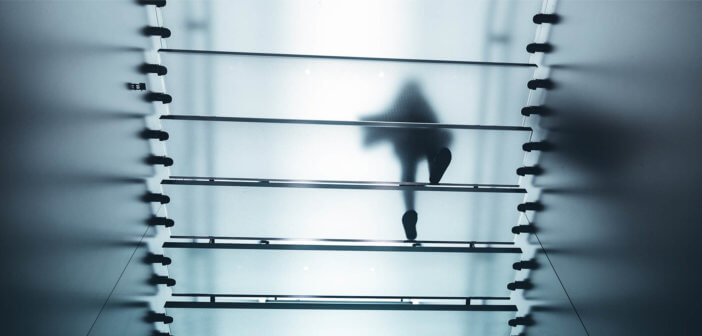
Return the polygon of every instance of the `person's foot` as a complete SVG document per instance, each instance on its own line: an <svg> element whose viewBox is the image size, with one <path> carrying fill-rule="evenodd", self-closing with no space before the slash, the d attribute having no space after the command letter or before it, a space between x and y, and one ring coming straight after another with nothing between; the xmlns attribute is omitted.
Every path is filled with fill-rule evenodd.
<svg viewBox="0 0 702 336"><path fill-rule="evenodd" d="M432 160L429 164L430 164L430 175L429 179L431 184L438 184L448 167L451 161L452 156L450 150L444 146L439 152Z"/></svg>
<svg viewBox="0 0 702 336"><path fill-rule="evenodd" d="M418 217L416 210L407 210L402 217L402 222L405 232L406 236L408 240L412 241L416 239L417 235L416 225Z"/></svg>

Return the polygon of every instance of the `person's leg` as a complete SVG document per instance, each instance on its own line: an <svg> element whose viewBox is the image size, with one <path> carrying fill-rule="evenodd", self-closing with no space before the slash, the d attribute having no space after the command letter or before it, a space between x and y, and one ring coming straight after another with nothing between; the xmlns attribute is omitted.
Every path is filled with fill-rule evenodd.
<svg viewBox="0 0 702 336"><path fill-rule="evenodd" d="M402 173L401 182L416 182L416 173L418 161L414 160L402 160L401 163ZM403 190L403 196L406 210L413 210L415 205L414 196L414 191L410 190Z"/></svg>
<svg viewBox="0 0 702 336"><path fill-rule="evenodd" d="M438 184L441 179L446 171L451 161L452 157L451 151L446 147L444 147L434 153L428 153L427 157L429 169L429 180L431 184Z"/></svg>
<svg viewBox="0 0 702 336"><path fill-rule="evenodd" d="M403 190L403 197L406 210L402 217L402 222L406 237L408 240L412 240L416 239L417 235L416 225L418 217L417 212L414 210L415 206L415 195L413 190ZM402 182L416 182L416 172L417 162L415 161L406 160L402 162Z"/></svg>

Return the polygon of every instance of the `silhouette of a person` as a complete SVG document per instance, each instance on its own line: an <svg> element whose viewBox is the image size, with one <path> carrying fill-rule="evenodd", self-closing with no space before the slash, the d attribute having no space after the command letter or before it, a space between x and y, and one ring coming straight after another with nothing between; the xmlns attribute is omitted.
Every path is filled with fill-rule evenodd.
<svg viewBox="0 0 702 336"><path fill-rule="evenodd" d="M448 130L436 128L401 128L367 127L364 139L364 146L371 146L383 141L387 141L391 143L400 162L402 171L401 182L416 182L417 167L420 161L427 160L429 164L429 182L434 185L439 182L448 167L451 160L451 153L447 146L451 143L452 137ZM438 118L422 93L419 85L414 81L408 81L403 86L396 100L387 111L361 118L366 121L381 121L427 123L438 123ZM415 196L413 190L404 190L403 195L406 210L402 218L403 227L408 240L415 240L417 236L416 224L418 217L415 207Z"/></svg>

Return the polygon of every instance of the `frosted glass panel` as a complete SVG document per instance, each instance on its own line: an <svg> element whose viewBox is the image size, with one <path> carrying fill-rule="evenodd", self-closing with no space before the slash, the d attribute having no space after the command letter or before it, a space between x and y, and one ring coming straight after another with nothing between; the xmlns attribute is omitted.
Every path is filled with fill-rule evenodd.
<svg viewBox="0 0 702 336"><path fill-rule="evenodd" d="M522 162L523 156L521 145L528 140L530 132L520 131L395 129L374 127L223 122L163 120L164 129L170 133L169 154L176 162L171 168L172 175L284 179L329 180L408 181L402 176L412 176L418 181L428 182L427 158L435 155L444 145L453 152L453 158L441 182L448 183L515 184L519 181L515 171Z"/></svg>
<svg viewBox="0 0 702 336"><path fill-rule="evenodd" d="M464 311L450 312L428 311L342 311L320 310L281 310L237 309L192 309L168 308L167 313L175 319L170 326L173 335L191 335L195 336L216 335L220 336L249 335L325 336L331 335L340 336L408 336L445 335L449 336L460 335L466 336L509 335L510 329L506 322L515 316L515 312L490 312Z"/></svg>
<svg viewBox="0 0 702 336"><path fill-rule="evenodd" d="M197 293L285 295L408 296L509 296L506 284L514 279L515 272L511 264L519 260L520 253L459 253L437 252L313 251L287 250L250 250L195 248L165 248L165 254L173 260L168 274L178 282L173 288L175 293Z"/></svg>
<svg viewBox="0 0 702 336"><path fill-rule="evenodd" d="M523 116L518 112L527 103L528 93L525 83L533 77L534 68L528 67L413 63L245 56L161 53L162 63L168 67L167 90L175 98L170 105L172 114L277 118L339 120L388 120L403 121L397 110L417 99L425 99L438 122L457 124L500 125L521 125ZM418 85L415 93L409 90L412 84Z"/></svg>
<svg viewBox="0 0 702 336"><path fill-rule="evenodd" d="M175 0L162 9L164 24L174 33L165 42L169 48L223 50L368 56L458 59L509 62L527 62L528 55L523 48L534 39L536 27L530 18L541 9L541 0L382 0L235 0L203 1Z"/></svg>
<svg viewBox="0 0 702 336"><path fill-rule="evenodd" d="M385 240L406 240L400 218L406 210L402 191L388 190L310 189L300 188L264 188L248 187L163 185L164 191L171 199L167 215L177 223L170 229L173 235L256 237L368 239ZM512 241L514 236L510 230L518 221L517 205L522 201L524 195L516 193L484 193L416 191L415 196L415 209L418 214L418 240L488 241Z"/></svg>

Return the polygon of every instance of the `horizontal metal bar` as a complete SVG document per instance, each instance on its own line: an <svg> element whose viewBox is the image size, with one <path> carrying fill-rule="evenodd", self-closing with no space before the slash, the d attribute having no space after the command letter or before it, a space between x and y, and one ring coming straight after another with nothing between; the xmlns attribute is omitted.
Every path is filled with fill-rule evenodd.
<svg viewBox="0 0 702 336"><path fill-rule="evenodd" d="M526 193L526 189L507 187L482 187L476 184L440 184L434 185L426 183L393 183L384 184L373 182L350 181L338 182L291 180L255 180L232 178L228 181L222 181L225 179L205 178L183 179L183 177L173 177L170 179L165 179L160 183L170 185L185 185L218 186L255 187L304 188L335 189L361 189L384 190L404 190L427 191L468 192L516 193Z"/></svg>
<svg viewBox="0 0 702 336"><path fill-rule="evenodd" d="M516 305L475 305L441 304L393 304L333 303L301 303L297 302L291 303L269 302L262 303L244 302L189 302L167 301L164 308L229 309L302 309L325 310L405 310L428 311L517 311Z"/></svg>
<svg viewBox="0 0 702 336"><path fill-rule="evenodd" d="M357 126L374 127L397 128L447 129L489 130L508 131L531 131L531 127L513 126L487 125L442 124L438 123L395 122L385 121L353 121L331 120L297 119L262 118L240 117L208 116L184 115L163 115L159 119L174 120L201 121L230 122L267 123L290 124L332 125L339 126Z"/></svg>
<svg viewBox="0 0 702 336"><path fill-rule="evenodd" d="M243 178L194 176L170 176L170 179L197 180L210 181L240 181L262 183L260 182L279 183L310 183L333 184L345 184L382 185L417 186L437 186L423 182L405 182L383 181L359 181L337 180L306 180L284 179L248 178ZM448 183L442 183L441 186L470 187L487 187L510 188L515 188L520 186L517 184L470 184Z"/></svg>
<svg viewBox="0 0 702 336"><path fill-rule="evenodd" d="M211 239L234 240L279 241L329 242L356 243L409 243L432 244L459 244L472 245L479 244L484 245L488 244L495 245L514 245L514 242L473 241L452 241L430 240L417 240L413 241L405 240L380 240L358 239L342 239L320 238L288 238L266 237L244 237L222 236L206 236L184 235L172 235L171 238L176 239Z"/></svg>
<svg viewBox="0 0 702 336"><path fill-rule="evenodd" d="M456 253L522 253L521 249L514 247L448 247L426 246L390 246L368 245L322 245L300 244L252 244L230 243L210 243L182 242L164 242L163 248L188 248L211 249L244 249L267 250L293 250L316 251L361 251L384 252L433 252Z"/></svg>
<svg viewBox="0 0 702 336"><path fill-rule="evenodd" d="M537 64L525 63L497 62L473 61L447 60L435 59L390 58L380 57L368 57L350 56L328 55L302 54L276 53L244 52L234 51L195 50L191 49L179 49L163 48L158 50L159 52L168 53L197 54L225 55L244 56L275 57L302 58L330 59L341 60L377 61L420 63L449 64L470 65L499 66L532 67L537 67Z"/></svg>
<svg viewBox="0 0 702 336"><path fill-rule="evenodd" d="M371 300L375 299L382 300L394 299L399 300L411 300L415 299L422 300L509 300L511 297L457 297L435 296L355 296L333 295L282 295L260 294L219 294L197 293L173 293L172 296L179 297L219 297L242 298L298 298L321 299L366 299Z"/></svg>

